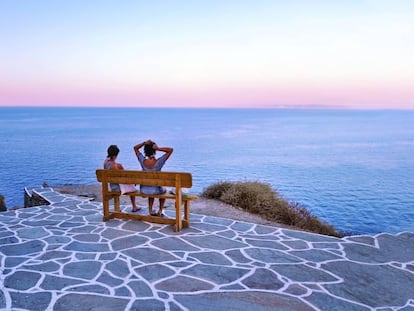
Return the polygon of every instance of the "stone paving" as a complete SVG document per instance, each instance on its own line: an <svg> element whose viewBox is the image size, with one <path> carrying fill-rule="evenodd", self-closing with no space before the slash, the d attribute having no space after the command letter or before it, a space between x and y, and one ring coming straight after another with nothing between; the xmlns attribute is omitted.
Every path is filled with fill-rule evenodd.
<svg viewBox="0 0 414 311"><path fill-rule="evenodd" d="M191 227L176 234L170 226L129 220L114 220L102 222L102 204L86 198L61 194L50 188L34 189L52 204L48 206L35 207L0 213L0 310L7 310L234 310L387 310L414 311L414 233L405 232L396 235L382 234L375 236L352 236L341 239L298 231L253 224L221 218L191 214Z"/></svg>

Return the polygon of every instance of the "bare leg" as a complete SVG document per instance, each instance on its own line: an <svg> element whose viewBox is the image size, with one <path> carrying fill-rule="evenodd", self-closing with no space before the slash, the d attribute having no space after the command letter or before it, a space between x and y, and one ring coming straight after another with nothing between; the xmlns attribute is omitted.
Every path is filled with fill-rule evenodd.
<svg viewBox="0 0 414 311"><path fill-rule="evenodd" d="M132 206L132 212L136 212L140 210L142 208L138 207L137 207L135 198L134 196L130 196L130 198Z"/></svg>
<svg viewBox="0 0 414 311"><path fill-rule="evenodd" d="M149 213L150 215L154 214L153 212L153 208L154 198L149 197L148 200Z"/></svg>
<svg viewBox="0 0 414 311"><path fill-rule="evenodd" d="M165 203L165 199L159 199L159 206L160 204L159 208L158 215L161 216L163 212L163 208Z"/></svg>

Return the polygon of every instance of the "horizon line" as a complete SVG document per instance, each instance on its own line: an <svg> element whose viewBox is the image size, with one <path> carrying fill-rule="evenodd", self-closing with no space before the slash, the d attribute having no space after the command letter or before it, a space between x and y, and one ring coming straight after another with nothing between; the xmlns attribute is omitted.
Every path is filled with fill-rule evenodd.
<svg viewBox="0 0 414 311"><path fill-rule="evenodd" d="M202 106L134 106L107 106L85 105L0 105L0 108L72 108L89 109L87 108L108 109L188 109L211 110L218 110L216 109L225 110L348 110L371 111L412 111L414 108L382 107L381 108L375 107L360 107L339 106L309 105L279 105L262 107L244 106L240 107L234 106L212 107Z"/></svg>

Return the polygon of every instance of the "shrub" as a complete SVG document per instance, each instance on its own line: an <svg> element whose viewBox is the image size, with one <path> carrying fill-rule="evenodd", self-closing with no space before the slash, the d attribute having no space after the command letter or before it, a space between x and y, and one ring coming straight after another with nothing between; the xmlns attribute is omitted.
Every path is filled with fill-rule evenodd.
<svg viewBox="0 0 414 311"><path fill-rule="evenodd" d="M269 184L258 182L246 181L248 182L220 182L210 186L203 191L202 196L207 198L220 200L230 205L241 208L251 213L258 214L264 219L277 222L312 232L339 237L341 236L332 226L322 222L314 216L306 209L297 203L288 201L281 197Z"/></svg>
<svg viewBox="0 0 414 311"><path fill-rule="evenodd" d="M231 182L222 181L224 182L219 182L215 183L204 189L203 190L202 196L207 197L205 198L220 200L221 196L232 186Z"/></svg>
<svg viewBox="0 0 414 311"><path fill-rule="evenodd" d="M262 214L274 201L274 194L272 188L267 184L256 182L238 182L231 185L226 192L223 193L220 199L221 200L226 203L235 206L237 206L248 211L252 213Z"/></svg>

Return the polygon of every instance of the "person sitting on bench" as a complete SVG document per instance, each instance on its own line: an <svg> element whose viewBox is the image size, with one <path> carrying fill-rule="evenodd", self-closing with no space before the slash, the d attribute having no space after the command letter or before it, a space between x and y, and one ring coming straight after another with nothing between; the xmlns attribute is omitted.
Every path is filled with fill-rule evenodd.
<svg viewBox="0 0 414 311"><path fill-rule="evenodd" d="M170 147L159 147L154 141L148 140L142 143L141 143L134 146L135 153L141 166L143 171L161 171L162 168L167 160L171 155L174 149ZM152 195L153 194L162 194L166 192L165 188L158 186L152 186L140 185L140 189L141 193ZM165 199L161 198L159 200L159 208L158 213L154 213L153 208L154 198L148 197L148 204L149 212L151 216L157 216L164 217L163 210ZM157 151L161 151L165 153L157 159L155 156ZM145 157L140 151L143 146L144 148Z"/></svg>
<svg viewBox="0 0 414 311"><path fill-rule="evenodd" d="M116 159L120 151L117 145L110 145L107 150L107 157L105 160L103 165L104 169L117 170L122 170L124 169L121 163L116 163ZM140 210L141 208L136 206L136 201L134 196L130 196L130 198L132 206L132 212L136 212ZM118 184L111 183L110 185L111 191L121 191L120 189L120 185Z"/></svg>

